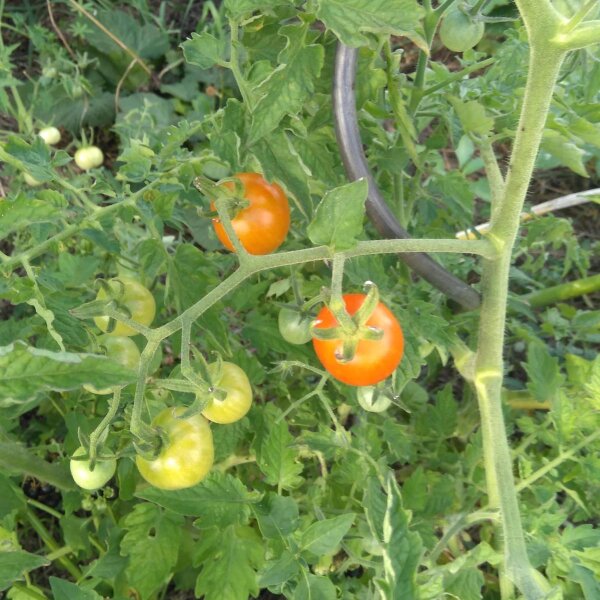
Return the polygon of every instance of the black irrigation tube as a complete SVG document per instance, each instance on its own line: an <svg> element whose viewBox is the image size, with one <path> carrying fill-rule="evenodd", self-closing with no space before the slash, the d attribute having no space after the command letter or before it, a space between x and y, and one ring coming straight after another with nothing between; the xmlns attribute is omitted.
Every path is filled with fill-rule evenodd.
<svg viewBox="0 0 600 600"><path fill-rule="evenodd" d="M333 104L336 136L347 175L352 180L366 178L368 182L368 196L366 204L367 214L380 234L387 238L399 238L406 239L410 237L397 220L389 208L378 187L366 161L359 132L354 88L356 74L358 50L338 42L333 85ZM407 253L398 255L408 266L447 296L469 310L477 308L480 304L479 294L471 287L450 273L426 254L422 253Z"/></svg>

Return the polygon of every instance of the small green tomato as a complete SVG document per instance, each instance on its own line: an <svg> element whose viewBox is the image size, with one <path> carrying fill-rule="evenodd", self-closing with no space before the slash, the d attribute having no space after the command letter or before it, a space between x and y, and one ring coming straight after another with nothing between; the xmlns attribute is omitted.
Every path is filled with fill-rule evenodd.
<svg viewBox="0 0 600 600"><path fill-rule="evenodd" d="M47 127L40 130L38 134L44 141L47 145L54 145L58 143L61 139L61 135L59 130L55 127Z"/></svg>
<svg viewBox="0 0 600 600"><path fill-rule="evenodd" d="M116 470L116 459L112 458L109 459L97 460L93 469L91 469L89 459L77 460L78 457L85 456L87 452L83 447L79 447L74 453L70 463L70 469L73 479L78 486L87 490L95 490L105 485L112 477Z"/></svg>

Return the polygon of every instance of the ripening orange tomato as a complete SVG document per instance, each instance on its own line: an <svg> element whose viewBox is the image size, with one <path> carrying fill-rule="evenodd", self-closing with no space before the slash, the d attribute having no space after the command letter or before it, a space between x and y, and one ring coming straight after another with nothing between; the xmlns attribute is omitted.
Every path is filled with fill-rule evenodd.
<svg viewBox="0 0 600 600"><path fill-rule="evenodd" d="M290 228L290 209L288 199L280 186L274 183L268 183L259 173L239 173L233 176L242 183L244 191L243 196L250 204L242 209L232 218L233 228L247 252L256 255L268 254L276 250L284 241ZM230 251L235 251L233 246L223 226L218 218L213 218L213 225L217 236L223 245ZM222 184L231 189L235 188L232 182ZM215 210L214 202L210 207Z"/></svg>
<svg viewBox="0 0 600 600"><path fill-rule="evenodd" d="M404 347L404 339L401 327L395 315L380 301L365 325L383 330L383 337L378 340L361 339L358 343L354 358L347 362L342 362L336 357L342 352L342 339L324 340L313 338L313 345L318 358L326 370L335 378L347 384L355 386L366 386L373 385L389 377L394 371L402 359ZM330 328L338 326L337 320L329 308L324 306L316 317L316 328ZM366 298L366 294L345 294L343 298L348 314L352 316L360 307Z"/></svg>

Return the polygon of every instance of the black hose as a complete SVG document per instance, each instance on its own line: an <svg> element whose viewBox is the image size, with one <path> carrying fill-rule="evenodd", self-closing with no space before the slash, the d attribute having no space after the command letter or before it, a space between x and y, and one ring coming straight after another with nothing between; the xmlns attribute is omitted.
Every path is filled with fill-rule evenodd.
<svg viewBox="0 0 600 600"><path fill-rule="evenodd" d="M333 104L336 136L347 175L352 180L366 178L368 182L368 196L366 204L367 214L380 234L387 238L399 238L406 239L410 237L394 216L380 192L366 161L359 132L354 88L356 74L358 50L338 42L336 55L333 88ZM469 310L477 308L480 304L479 294L472 288L450 273L424 253L403 253L398 256L412 269L447 296Z"/></svg>

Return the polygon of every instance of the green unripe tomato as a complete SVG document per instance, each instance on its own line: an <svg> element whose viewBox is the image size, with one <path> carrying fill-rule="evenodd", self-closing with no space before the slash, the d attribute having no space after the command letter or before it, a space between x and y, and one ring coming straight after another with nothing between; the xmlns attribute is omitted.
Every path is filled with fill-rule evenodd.
<svg viewBox="0 0 600 600"><path fill-rule="evenodd" d="M207 476L212 466L214 459L214 449L212 435L208 421L198 413L186 418L181 418L187 410L183 407L171 407L163 410L153 419L152 424L155 428L160 428L167 441L164 444L155 460L148 460L138 455L136 459L136 464L141 475L149 483L155 487L166 490L176 490L194 486Z"/></svg>
<svg viewBox="0 0 600 600"><path fill-rule="evenodd" d="M47 145L55 145L60 141L61 137L60 131L55 127L47 127L40 130L38 134L44 141Z"/></svg>
<svg viewBox="0 0 600 600"><path fill-rule="evenodd" d="M116 470L116 459L112 458L109 459L97 460L93 470L91 469L89 460L76 460L76 458L86 455L86 451L83 447L79 447L74 453L70 463L70 469L73 479L78 486L87 490L95 490L106 484L112 477Z"/></svg>
<svg viewBox="0 0 600 600"><path fill-rule="evenodd" d="M106 335L101 338L101 345L105 347L107 357L124 366L132 370L137 369L140 358L140 353L136 344L129 337L119 336L112 336ZM105 388L99 389L90 384L85 384L83 388L94 394L103 395L112 393L113 388Z"/></svg>
<svg viewBox="0 0 600 600"><path fill-rule="evenodd" d="M380 391L377 395L376 392L376 388L372 386L365 386L357 388L357 396L360 406L365 410L369 412L374 412L376 413L383 412L388 409L392 402L388 395Z"/></svg>
<svg viewBox="0 0 600 600"><path fill-rule="evenodd" d="M311 323L311 319L294 309L284 307L280 311L278 317L278 325L280 333L283 339L289 343L299 345L308 343L312 338L310 327Z"/></svg>
<svg viewBox="0 0 600 600"><path fill-rule="evenodd" d="M109 281L108 284L117 296L122 292L122 296L117 301L126 308L129 312L133 321L145 326L149 326L152 322L154 318L156 310L155 300L150 291L144 286L136 280L126 277L119 276L118 278ZM106 335L115 336L133 336L137 334L135 330L124 323L117 322L115 328ZM104 316L94 317L94 322L103 332L107 332L109 324L109 317ZM107 294L103 288L98 291L96 299L101 300L107 298Z"/></svg>
<svg viewBox="0 0 600 600"><path fill-rule="evenodd" d="M86 171L101 166L103 162L104 158L102 150L96 146L86 146L78 149L74 156L75 163L80 169Z"/></svg>
<svg viewBox="0 0 600 600"><path fill-rule="evenodd" d="M213 422L221 424L229 424L239 420L245 416L251 407L253 398L251 385L245 372L236 364L222 361L220 378L215 377L218 365L217 363L211 363L208 367L209 372L215 386L226 393L225 399L212 398L208 406L202 411L202 415ZM202 400L202 395L197 396Z"/></svg>
<svg viewBox="0 0 600 600"><path fill-rule="evenodd" d="M455 52L463 52L472 48L477 45L484 35L485 26L483 22L474 20L470 15L453 6L446 14L442 21L439 32L440 38L445 47Z"/></svg>

